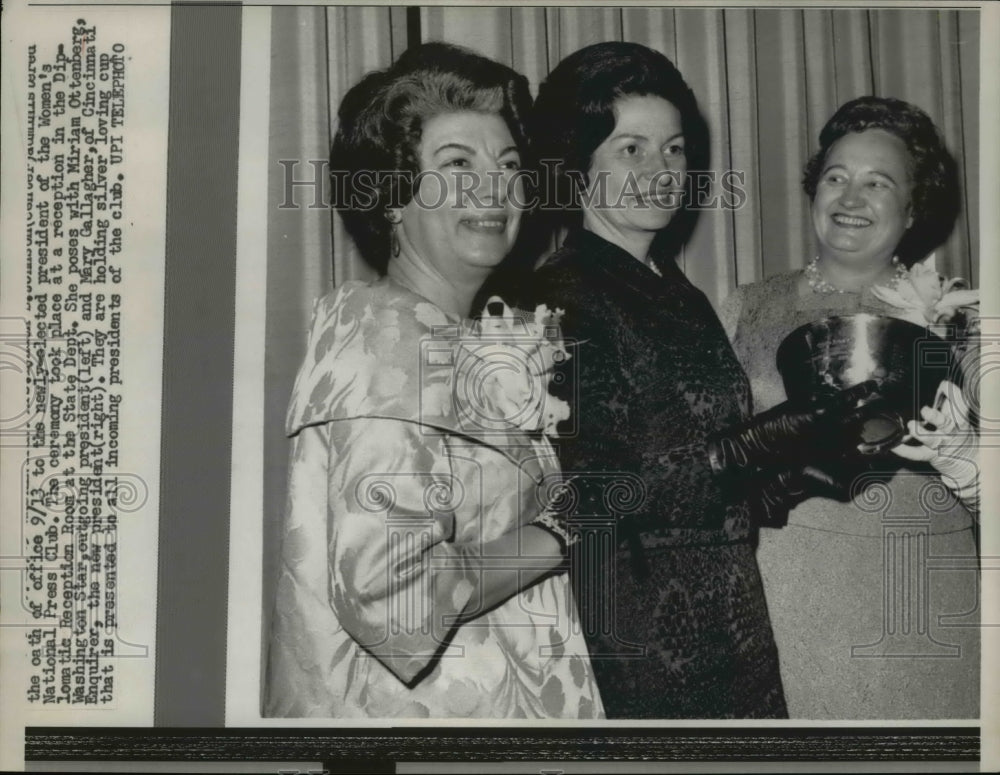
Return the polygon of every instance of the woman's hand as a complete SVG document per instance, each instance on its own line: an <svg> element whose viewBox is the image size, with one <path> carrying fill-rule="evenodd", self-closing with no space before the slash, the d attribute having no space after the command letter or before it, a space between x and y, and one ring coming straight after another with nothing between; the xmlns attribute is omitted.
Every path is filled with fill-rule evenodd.
<svg viewBox="0 0 1000 775"><path fill-rule="evenodd" d="M567 567L567 549L576 539L570 532L562 498L567 484L560 484L552 492L548 506L532 521L512 528L505 533L487 542L457 543L453 545L474 578L478 578L478 591L470 598L470 604L462 613L460 622L475 619L550 574L565 571Z"/></svg>
<svg viewBox="0 0 1000 775"><path fill-rule="evenodd" d="M780 529L787 523L789 512L801 502L814 497L824 497L847 502L850 498L850 482L837 467L823 467L815 465L804 466L776 471L762 471L758 476L758 486L751 499L753 518L756 525Z"/></svg>
<svg viewBox="0 0 1000 775"><path fill-rule="evenodd" d="M953 383L946 380L941 383L937 392L934 407L922 407L920 411L924 422L910 421L908 427L909 433L904 442L891 450L897 455L909 460L927 462L941 474L942 480L955 494L970 511L979 511L978 435L969 419L969 409L960 389Z"/></svg>
<svg viewBox="0 0 1000 775"><path fill-rule="evenodd" d="M708 457L713 470L718 474L742 471L749 472L778 465L787 466L807 462L802 459L814 450L826 450L838 454L847 450L865 416L865 406L878 398L876 382L871 380L842 391L828 400L819 403L801 406L786 402L754 416L750 420L712 435L708 441Z"/></svg>
<svg viewBox="0 0 1000 775"><path fill-rule="evenodd" d="M549 530L529 523L485 543L453 544L470 576L477 580L476 590L470 597L469 603L458 618L458 625L476 619L552 573L565 569L565 556L561 543Z"/></svg>

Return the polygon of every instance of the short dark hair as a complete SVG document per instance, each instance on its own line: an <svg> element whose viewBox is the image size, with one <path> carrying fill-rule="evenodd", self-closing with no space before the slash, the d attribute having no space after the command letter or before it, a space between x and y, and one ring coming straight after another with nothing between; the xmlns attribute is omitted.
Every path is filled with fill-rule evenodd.
<svg viewBox="0 0 1000 775"><path fill-rule="evenodd" d="M896 249L896 254L908 267L945 241L951 233L961 207L957 162L947 148L939 129L924 111L912 104L895 98L864 96L843 104L827 122L819 136L820 148L804 166L803 189L812 201L829 152L834 143L846 135L879 128L901 139L908 150L912 192L911 204L913 224L904 235Z"/></svg>
<svg viewBox="0 0 1000 775"><path fill-rule="evenodd" d="M419 172L418 150L425 123L438 115L463 111L498 114L505 122L517 146L524 151L527 143L526 118L532 104L527 79L508 67L453 44L430 42L408 48L390 68L365 75L343 98L338 111L338 128L331 148L331 173L334 177L335 205L365 261L381 274L385 273L390 251L391 227L386 218L387 208L405 206L414 195L412 183Z"/></svg>
<svg viewBox="0 0 1000 775"><path fill-rule="evenodd" d="M709 132L694 95L676 66L663 54L640 44L623 42L604 42L585 47L564 58L541 84L530 121L531 151L535 164L541 166L544 190L543 200L567 205L562 218L575 219L580 207L579 184L585 182L594 152L611 133L616 123L615 102L626 96L658 96L671 103L679 111L685 142L685 154L689 170L707 170L709 163ZM672 233L673 253L683 244L693 227L696 211L686 206L672 220L665 232ZM693 201L690 189L686 202ZM688 176L688 185L693 184L692 176Z"/></svg>

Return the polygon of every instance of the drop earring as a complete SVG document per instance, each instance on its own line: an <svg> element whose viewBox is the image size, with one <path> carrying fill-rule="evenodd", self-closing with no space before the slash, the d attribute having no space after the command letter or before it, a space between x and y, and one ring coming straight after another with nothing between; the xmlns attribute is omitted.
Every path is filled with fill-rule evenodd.
<svg viewBox="0 0 1000 775"><path fill-rule="evenodd" d="M400 246L398 234L398 227L401 222L401 215L398 210L387 210L385 215L386 220L391 224L390 233L390 246L392 257L398 257L400 253Z"/></svg>
<svg viewBox="0 0 1000 775"><path fill-rule="evenodd" d="M394 258L399 256L400 252L400 245L397 230L397 226L394 224L391 229L391 253Z"/></svg>

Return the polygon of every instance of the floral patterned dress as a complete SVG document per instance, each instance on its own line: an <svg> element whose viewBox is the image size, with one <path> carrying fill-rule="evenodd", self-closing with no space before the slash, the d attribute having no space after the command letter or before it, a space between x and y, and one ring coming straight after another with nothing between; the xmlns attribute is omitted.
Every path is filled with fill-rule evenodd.
<svg viewBox="0 0 1000 775"><path fill-rule="evenodd" d="M515 432L486 432L455 402L454 360L462 323L387 277L370 284L347 283L317 303L306 358L297 378L286 422L292 445L288 496L266 681L264 715L281 717L508 718L598 718L604 715L565 575L548 576L497 607L455 628L454 616L476 610L477 577L465 558L481 553L485 543L538 516L546 489L560 469L545 437Z"/></svg>
<svg viewBox="0 0 1000 775"><path fill-rule="evenodd" d="M880 461L881 470L867 472L868 486L849 503L815 496L794 507L784 528L761 530L758 559L779 652L782 680L791 717L805 719L976 718L979 714L979 589L974 520L930 468L892 458ZM754 411L764 411L785 399L784 387L775 365L776 350L786 335L799 326L826 316L859 313L896 314L869 290L859 293L814 293L802 279L802 272L792 272L738 288L722 307L721 315L752 386Z"/></svg>

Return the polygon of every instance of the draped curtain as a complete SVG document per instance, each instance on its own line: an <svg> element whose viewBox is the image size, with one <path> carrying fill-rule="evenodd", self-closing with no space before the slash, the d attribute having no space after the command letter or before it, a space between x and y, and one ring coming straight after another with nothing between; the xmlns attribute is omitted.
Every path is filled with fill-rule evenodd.
<svg viewBox="0 0 1000 775"><path fill-rule="evenodd" d="M274 540L283 505L285 472L284 411L299 361L313 301L341 281L371 277L336 216L317 199L341 97L365 72L386 66L414 41L442 40L462 44L509 65L527 76L533 89L564 56L588 44L610 40L636 41L663 52L677 65L696 94L712 133L712 169L741 172L747 196L742 208L702 210L697 229L678 260L688 277L717 304L736 286L804 265L815 253L806 197L799 186L803 163L816 148L819 129L841 103L864 94L897 97L919 105L937 122L960 166L964 208L953 235L937 253L937 266L944 274L978 278L978 150L979 12L944 10L642 8L446 7L290 7L272 8L271 115L265 411L265 600L269 600L274 576Z"/></svg>

